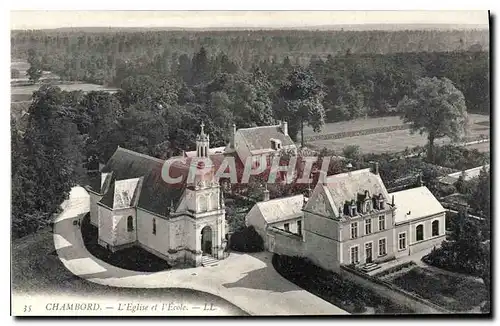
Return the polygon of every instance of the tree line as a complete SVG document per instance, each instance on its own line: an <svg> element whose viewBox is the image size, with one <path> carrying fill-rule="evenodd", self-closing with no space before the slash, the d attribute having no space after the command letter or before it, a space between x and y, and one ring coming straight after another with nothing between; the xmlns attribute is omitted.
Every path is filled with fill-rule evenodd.
<svg viewBox="0 0 500 326"><path fill-rule="evenodd" d="M29 74L37 76L43 70L50 70L64 76L64 69L73 70L72 62L80 62L73 71L84 74L94 71L81 63L93 61L98 71L105 75L111 70L112 82L121 89L115 95L104 92L63 92L56 86L44 85L33 95L27 128L21 131L12 120L12 177L13 235L20 236L30 233L44 226L79 179L82 165L88 168L107 161L118 145L139 152L161 158L167 158L193 148L200 123L204 122L213 147L226 145L233 123L241 128L275 123L279 120L288 120L291 137L296 140L306 124L319 131L325 122L348 119L369 115L387 115L387 107L400 105L400 109L408 113L418 106L418 94L437 88L437 98L450 99L450 106L443 109L462 117L466 107L473 107L479 96L461 96L460 88L466 94L484 92L485 101L489 101L486 84L488 73L488 55L484 52L422 53L406 53L383 55L345 53L341 56L313 57L306 66L296 65L286 56L282 62L261 60L245 68L234 58L223 52L210 53L204 46L191 55L187 53L165 56L168 51L159 56L131 57L114 66L113 54L102 65L98 64L99 50L78 52L79 47L56 46L62 41L58 37L46 36L39 39L33 36L25 37L33 47L28 53L31 66ZM432 126L448 134L455 134L457 127L451 122L441 121ZM81 47L93 37L111 46L114 34L91 35L80 42ZM429 134L430 130L418 124L425 117L410 115L409 119L415 123L415 129ZM420 78L442 74L453 74L455 79ZM141 38L125 37L133 44L143 44ZM83 40L79 35L72 35L71 39ZM410 95L409 102L402 101L405 95ZM13 51L20 51L15 44Z"/></svg>

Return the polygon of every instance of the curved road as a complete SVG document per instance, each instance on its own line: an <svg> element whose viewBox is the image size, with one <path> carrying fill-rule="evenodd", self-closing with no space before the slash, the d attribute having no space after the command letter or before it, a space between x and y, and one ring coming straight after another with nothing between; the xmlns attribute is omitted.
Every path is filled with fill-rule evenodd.
<svg viewBox="0 0 500 326"><path fill-rule="evenodd" d="M348 314L347 312L308 292L280 276L273 267L271 262L272 254L268 252L253 254L245 254L231 253L227 259L220 261L217 266L170 270L153 273L139 272L122 269L108 264L96 258L87 251L83 243L80 230L73 222L89 211L89 196L83 187L76 187L71 190L70 198L62 205L63 211L54 222L54 242L59 258L67 269L74 274L91 282L114 287L141 288L185 288L209 293L220 297L234 304L251 315L319 315Z"/></svg>

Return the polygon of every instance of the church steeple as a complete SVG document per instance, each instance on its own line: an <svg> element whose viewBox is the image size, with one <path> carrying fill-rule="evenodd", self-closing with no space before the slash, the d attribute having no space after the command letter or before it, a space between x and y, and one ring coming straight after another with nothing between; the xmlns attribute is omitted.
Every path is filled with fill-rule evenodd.
<svg viewBox="0 0 500 326"><path fill-rule="evenodd" d="M200 126L201 127L201 131L198 135L196 141L196 145L197 157L208 157L209 148L210 144L209 135L205 134L204 129L205 124L202 122Z"/></svg>

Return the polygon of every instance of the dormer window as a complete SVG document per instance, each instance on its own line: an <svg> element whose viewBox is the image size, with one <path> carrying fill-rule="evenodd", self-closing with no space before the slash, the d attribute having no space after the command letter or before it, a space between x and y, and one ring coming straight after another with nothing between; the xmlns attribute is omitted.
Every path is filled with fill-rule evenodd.
<svg viewBox="0 0 500 326"><path fill-rule="evenodd" d="M276 139L271 139L271 148L274 150L280 150L282 145L280 140Z"/></svg>
<svg viewBox="0 0 500 326"><path fill-rule="evenodd" d="M372 205L370 204L372 204L370 200L367 200L365 203L364 208L364 212L367 213L371 211Z"/></svg>
<svg viewBox="0 0 500 326"><path fill-rule="evenodd" d="M385 208L385 204L383 199L382 199L380 200L379 201L379 210L384 210Z"/></svg>
<svg viewBox="0 0 500 326"><path fill-rule="evenodd" d="M355 203L353 202L355 201L352 201L350 206L349 209L350 216L356 216L357 214L357 207Z"/></svg>

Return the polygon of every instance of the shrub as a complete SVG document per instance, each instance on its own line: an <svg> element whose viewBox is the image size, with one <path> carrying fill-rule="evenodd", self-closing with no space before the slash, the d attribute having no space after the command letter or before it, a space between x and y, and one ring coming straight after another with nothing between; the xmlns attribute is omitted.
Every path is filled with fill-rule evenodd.
<svg viewBox="0 0 500 326"><path fill-rule="evenodd" d="M472 168L486 164L489 162L489 153L480 152L476 149L469 149L459 146L451 145L447 144L436 148L435 152L434 161L433 163L442 166L452 168L458 170L464 170Z"/></svg>
<svg viewBox="0 0 500 326"><path fill-rule="evenodd" d="M348 159L355 160L355 161L359 159L361 157L361 153L360 148L358 145L347 145L349 146L345 146L342 151L342 155Z"/></svg>
<svg viewBox="0 0 500 326"><path fill-rule="evenodd" d="M231 237L230 242L231 249L242 252L259 252L264 250L264 243L262 238L257 232L253 226L243 227L240 231L233 233Z"/></svg>

